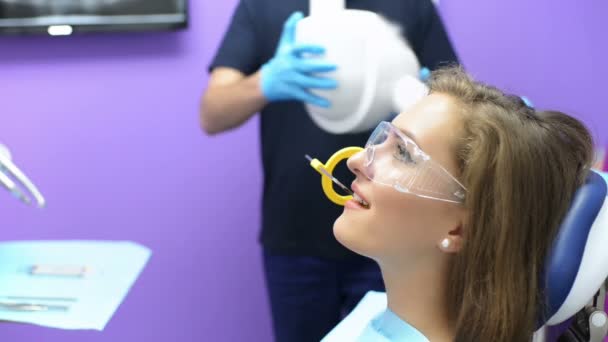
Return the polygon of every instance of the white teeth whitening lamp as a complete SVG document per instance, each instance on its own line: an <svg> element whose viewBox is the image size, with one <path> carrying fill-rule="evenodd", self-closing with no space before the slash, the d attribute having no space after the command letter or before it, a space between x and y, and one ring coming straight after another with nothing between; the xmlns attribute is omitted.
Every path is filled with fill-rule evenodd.
<svg viewBox="0 0 608 342"><path fill-rule="evenodd" d="M45 207L45 199L37 188L28 178L12 161L9 149L0 143L0 185L10 192L14 197L27 204L31 204L34 202L40 208ZM25 195L27 191L31 196Z"/></svg>
<svg viewBox="0 0 608 342"><path fill-rule="evenodd" d="M338 83L338 88L330 90L312 90L312 92L329 100L331 105L328 109L308 104L306 108L313 121L325 131L336 134L361 132L371 130L381 121L387 119L391 114L403 111L416 102L428 92L426 85L418 79L421 67L413 51L402 37L397 27L373 12L345 8L345 0L309 0L310 16L299 21L296 32L296 42L301 43L319 44L327 50L322 58L337 65L337 71L320 75L334 78Z"/></svg>

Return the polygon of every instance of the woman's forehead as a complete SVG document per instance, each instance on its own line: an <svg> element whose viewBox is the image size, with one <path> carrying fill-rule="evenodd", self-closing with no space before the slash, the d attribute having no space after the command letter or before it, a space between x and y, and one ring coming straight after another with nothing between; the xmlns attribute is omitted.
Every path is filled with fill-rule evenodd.
<svg viewBox="0 0 608 342"><path fill-rule="evenodd" d="M414 137L422 149L424 149L437 142L435 137L453 137L453 131L459 131L461 126L461 119L457 114L456 103L450 96L442 94L435 93L425 97L420 101L408 110L400 114L393 120L393 124L399 129Z"/></svg>

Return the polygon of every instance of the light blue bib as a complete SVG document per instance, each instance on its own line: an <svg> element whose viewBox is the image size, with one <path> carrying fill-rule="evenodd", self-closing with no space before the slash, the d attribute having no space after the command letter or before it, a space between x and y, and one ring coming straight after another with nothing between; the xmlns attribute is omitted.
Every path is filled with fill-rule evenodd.
<svg viewBox="0 0 608 342"><path fill-rule="evenodd" d="M429 342L425 336L415 328L401 319L388 308L383 312L381 313L369 323L363 332L356 341L359 342L384 341L389 342Z"/></svg>
<svg viewBox="0 0 608 342"><path fill-rule="evenodd" d="M411 342L430 342L425 336L411 325L402 320L387 307L387 303L386 294L382 292L376 292L370 291L364 297L353 311L328 334L321 342L400 342L404 341Z"/></svg>

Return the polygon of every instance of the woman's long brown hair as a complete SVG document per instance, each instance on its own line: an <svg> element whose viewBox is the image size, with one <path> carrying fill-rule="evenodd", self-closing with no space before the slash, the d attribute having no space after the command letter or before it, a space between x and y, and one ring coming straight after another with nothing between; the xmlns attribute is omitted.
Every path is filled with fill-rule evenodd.
<svg viewBox="0 0 608 342"><path fill-rule="evenodd" d="M497 89L475 81L458 67L450 67L435 71L430 80L431 92L451 95L462 109L465 125L465 134L456 151L461 169L461 178L468 190L465 205L470 215L463 230L465 243L461 251L455 256L449 272L447 292L449 315L455 326L457 342L481 341L496 342L530 341L543 302L541 275L545 258L561 221L569 207L574 192L582 184L593 161L593 138L583 124L574 118L556 111L537 111L527 106L519 97L506 95Z"/></svg>

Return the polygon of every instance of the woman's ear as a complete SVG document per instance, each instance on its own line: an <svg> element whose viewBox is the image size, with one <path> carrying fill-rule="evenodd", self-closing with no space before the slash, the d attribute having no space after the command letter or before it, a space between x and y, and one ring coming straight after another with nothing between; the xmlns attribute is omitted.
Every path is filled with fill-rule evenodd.
<svg viewBox="0 0 608 342"><path fill-rule="evenodd" d="M452 230L440 241L438 245L440 250L446 253L458 253L461 249L463 245L463 234L462 223L458 227Z"/></svg>

